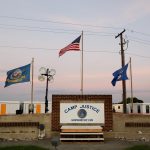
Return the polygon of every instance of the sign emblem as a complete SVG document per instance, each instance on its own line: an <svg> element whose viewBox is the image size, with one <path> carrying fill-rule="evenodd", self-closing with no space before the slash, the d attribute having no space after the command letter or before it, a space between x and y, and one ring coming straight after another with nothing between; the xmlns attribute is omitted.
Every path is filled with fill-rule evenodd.
<svg viewBox="0 0 150 150"><path fill-rule="evenodd" d="M87 115L87 113L85 109L80 109L77 114L79 118L85 118Z"/></svg>

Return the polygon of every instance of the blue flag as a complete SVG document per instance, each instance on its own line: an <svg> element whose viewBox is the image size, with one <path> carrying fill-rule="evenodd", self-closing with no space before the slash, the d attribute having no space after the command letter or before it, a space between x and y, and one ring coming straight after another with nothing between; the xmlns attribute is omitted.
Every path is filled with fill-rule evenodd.
<svg viewBox="0 0 150 150"><path fill-rule="evenodd" d="M127 73L128 64L125 65L125 66L118 70L113 73L114 78L113 79L111 82L113 86L115 86L117 81L126 80L128 79L127 75L126 71Z"/></svg>
<svg viewBox="0 0 150 150"><path fill-rule="evenodd" d="M26 82L30 81L30 65L32 64L30 64L14 69L7 72L7 76L5 84L5 87L9 86L13 84L19 83Z"/></svg>

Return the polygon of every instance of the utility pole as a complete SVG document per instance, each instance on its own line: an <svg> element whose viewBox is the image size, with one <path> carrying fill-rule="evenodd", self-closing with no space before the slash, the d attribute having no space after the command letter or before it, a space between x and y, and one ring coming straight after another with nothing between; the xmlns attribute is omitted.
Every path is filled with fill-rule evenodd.
<svg viewBox="0 0 150 150"><path fill-rule="evenodd" d="M124 51L123 47L125 43L123 41L123 33L127 30L124 29L123 31L116 36L114 37L117 38L120 36L120 40L121 52L121 59L122 67L126 66L125 65L125 58ZM122 80L122 85L123 93L122 97L123 105L123 112L126 113L126 81L124 80Z"/></svg>

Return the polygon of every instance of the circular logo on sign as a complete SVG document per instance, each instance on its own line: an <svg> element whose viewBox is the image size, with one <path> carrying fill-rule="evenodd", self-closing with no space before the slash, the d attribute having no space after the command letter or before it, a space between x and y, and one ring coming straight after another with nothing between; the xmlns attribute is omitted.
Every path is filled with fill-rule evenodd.
<svg viewBox="0 0 150 150"><path fill-rule="evenodd" d="M87 113L85 109L80 109L77 114L78 114L78 117L81 118L85 118L87 114Z"/></svg>
<svg viewBox="0 0 150 150"><path fill-rule="evenodd" d="M12 74L10 78L13 79L19 79L22 75L22 71L20 69L16 69L18 70L15 70Z"/></svg>

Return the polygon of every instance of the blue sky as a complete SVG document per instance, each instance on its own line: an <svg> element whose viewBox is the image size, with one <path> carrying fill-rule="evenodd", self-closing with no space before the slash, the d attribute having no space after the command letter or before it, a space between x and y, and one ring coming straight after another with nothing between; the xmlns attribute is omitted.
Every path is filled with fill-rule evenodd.
<svg viewBox="0 0 150 150"><path fill-rule="evenodd" d="M118 81L115 87L111 86L112 74L113 72L121 67L121 57L119 53L120 50L119 39L114 37L124 29L126 29L124 36L125 40L130 42L124 47L125 51L125 56L126 64L131 56L132 60L133 84L133 94L140 99L142 99L146 102L150 102L149 98L150 94L150 71L149 67L150 63L150 32L149 28L150 24L150 1L146 0L92 0L78 0L74 1L70 0L43 0L1 0L0 3L0 57L0 100L17 100L21 101L30 99L31 84L29 83L16 84L6 88L3 87L6 77L6 71L25 65L31 62L32 56L35 60L34 67L34 100L39 100L44 101L45 91L45 82L38 81L39 69L42 67L52 68L56 69L56 74L54 78L54 82L49 84L49 97L53 94L80 94L80 81L81 57L80 52L67 52L62 57L58 57L59 50L67 45L80 35L83 29L84 35L83 39L84 41L84 94L112 94L113 98L113 102L121 101L122 89L122 83ZM130 96L130 79L127 82L127 96Z"/></svg>

